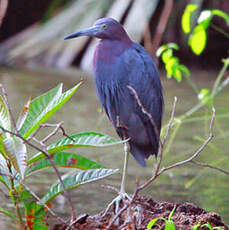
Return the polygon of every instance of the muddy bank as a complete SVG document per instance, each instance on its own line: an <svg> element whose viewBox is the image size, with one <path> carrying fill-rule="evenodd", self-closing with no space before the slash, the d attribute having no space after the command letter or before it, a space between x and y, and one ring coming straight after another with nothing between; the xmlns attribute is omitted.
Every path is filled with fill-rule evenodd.
<svg viewBox="0 0 229 230"><path fill-rule="evenodd" d="M135 202L130 206L130 210L124 212L121 216L119 220L119 225L115 224L112 225L111 230L116 230L120 229L125 230L145 230L147 225L149 221L155 218L162 217L167 219L170 213L176 204L176 209L173 215L172 219L176 226L176 229L180 229L185 230L192 229L193 226L199 223L201 224L210 223L212 227L220 227L225 230L228 230L228 227L222 222L221 217L217 214L213 212L208 212L201 208L191 203L181 203L157 202L150 198L142 196L138 196ZM110 210L106 217L102 216L103 212L93 216L83 215L74 225L74 229L79 230L105 230L114 216L114 210ZM159 220L153 229L164 229L164 221ZM63 230L67 229L67 226L60 225L56 225L52 230ZM201 229L207 229L206 227Z"/></svg>

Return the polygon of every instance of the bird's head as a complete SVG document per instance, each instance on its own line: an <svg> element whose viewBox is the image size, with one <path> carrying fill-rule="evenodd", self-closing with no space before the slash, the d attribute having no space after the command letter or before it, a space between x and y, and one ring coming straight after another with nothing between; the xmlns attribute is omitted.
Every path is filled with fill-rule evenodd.
<svg viewBox="0 0 229 230"><path fill-rule="evenodd" d="M83 36L96 37L101 39L118 40L130 40L124 29L121 24L114 19L112 18L101 18L96 21L93 26L75 33L71 34L64 38L65 40L67 39L71 39L76 37Z"/></svg>

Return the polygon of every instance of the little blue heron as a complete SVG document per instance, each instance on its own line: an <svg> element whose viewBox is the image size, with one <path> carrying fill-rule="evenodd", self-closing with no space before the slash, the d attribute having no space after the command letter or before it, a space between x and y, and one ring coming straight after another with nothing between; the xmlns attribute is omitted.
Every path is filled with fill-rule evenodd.
<svg viewBox="0 0 229 230"><path fill-rule="evenodd" d="M125 155L123 173L120 194L124 194L113 201L119 201L124 197L129 197L125 192L125 181L129 152L130 152L139 164L144 167L146 166L145 159L154 154L157 155L159 144L159 137L161 126L161 122L163 110L163 97L161 84L157 69L153 61L145 49L139 44L131 40L121 24L112 18L101 18L95 22L93 26L65 37L65 39L70 39L81 36L97 37L101 39L97 45L94 54L93 65L97 94L106 113L116 130L122 140L129 139L124 145ZM144 109L148 113L143 113Z"/></svg>

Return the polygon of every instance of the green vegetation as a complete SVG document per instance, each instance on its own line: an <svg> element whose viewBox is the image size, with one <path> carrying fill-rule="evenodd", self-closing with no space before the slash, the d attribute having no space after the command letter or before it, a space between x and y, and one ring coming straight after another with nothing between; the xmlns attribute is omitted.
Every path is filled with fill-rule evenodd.
<svg viewBox="0 0 229 230"><path fill-rule="evenodd" d="M81 83L63 93L62 90L62 84L42 95L32 100L29 98L16 123L13 119L4 88L2 87L4 97L0 96L0 181L8 191L9 197L15 208L15 214L7 210L0 208L0 212L11 218L17 225L19 229L48 229L49 227L45 220L47 209L49 209L52 199L60 194L65 194L67 190L75 188L81 185L101 179L117 172L119 169L108 169L101 165L87 158L77 154L66 152L69 148L88 147L103 147L121 143L121 142L103 134L92 132L81 133L70 136L66 135L61 123L54 125L46 125L43 123L65 104L75 93L81 84ZM33 191L29 189L26 183L27 178L51 166L57 174L59 180L49 188L50 189L41 199L37 197ZM51 126L55 130L39 141L34 137L41 128L46 128ZM46 142L61 129L65 138L53 144L46 146ZM58 172L57 167L74 169L61 177ZM39 152L33 155L28 160L28 146Z"/></svg>
<svg viewBox="0 0 229 230"><path fill-rule="evenodd" d="M147 229L152 229L152 228L156 223L159 220L163 220L165 223L164 229L167 230L175 230L176 228L176 227L173 221L172 222L172 217L175 211L176 207L175 205L174 207L170 214L169 215L168 220L162 217L156 218L150 221L147 226Z"/></svg>

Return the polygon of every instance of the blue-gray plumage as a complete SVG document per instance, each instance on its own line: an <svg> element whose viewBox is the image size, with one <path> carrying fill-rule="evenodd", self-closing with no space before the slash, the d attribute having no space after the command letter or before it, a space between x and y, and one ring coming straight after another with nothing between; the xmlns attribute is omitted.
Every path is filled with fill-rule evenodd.
<svg viewBox="0 0 229 230"><path fill-rule="evenodd" d="M121 139L129 139L130 152L141 166L145 167L145 159L154 154L157 155L159 144L159 138L150 119L142 110L137 101L135 96L128 86L132 87L135 90L140 101L145 110L151 115L158 131L160 133L163 108L163 99L161 82L156 68L151 58L145 49L140 45L130 40L122 26L115 20L111 18L103 18L96 21L93 27L76 33L65 38L67 39L84 35L88 36L101 38L96 48L93 61L95 80L97 93L103 108L111 121Z"/></svg>

